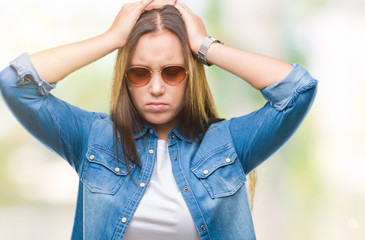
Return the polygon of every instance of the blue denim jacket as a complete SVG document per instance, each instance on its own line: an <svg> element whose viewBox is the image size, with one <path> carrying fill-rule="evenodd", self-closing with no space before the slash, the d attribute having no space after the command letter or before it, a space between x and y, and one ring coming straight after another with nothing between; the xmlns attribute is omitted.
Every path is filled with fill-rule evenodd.
<svg viewBox="0 0 365 240"><path fill-rule="evenodd" d="M42 80L34 68L27 54L23 54L0 73L0 89L5 101L13 113L31 134L66 160L76 171L79 177L79 190L72 239L122 239L137 207L146 190L142 183L148 184L152 174L156 157L158 136L154 128L146 125L143 130L135 134L136 143L142 165L142 169L132 164L127 168L122 161L117 162L113 146L113 124L108 114L89 112L69 104L48 93L54 86ZM293 63L294 69L281 81L260 91L269 102L259 110L244 116L222 121L211 125L201 142L183 135L178 126L168 134L168 147L174 176L200 235L201 239L228 239L232 240L255 239L254 229L245 186L246 175L266 159L288 140L302 121L309 109L315 96L317 82L299 65ZM128 171L133 177L135 184L130 178ZM120 151L119 156L124 156Z"/></svg>

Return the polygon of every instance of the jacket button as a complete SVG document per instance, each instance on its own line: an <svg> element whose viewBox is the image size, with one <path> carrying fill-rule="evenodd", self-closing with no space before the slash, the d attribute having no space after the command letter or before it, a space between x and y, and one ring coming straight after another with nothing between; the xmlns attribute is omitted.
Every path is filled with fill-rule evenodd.
<svg viewBox="0 0 365 240"><path fill-rule="evenodd" d="M118 167L117 166L114 170L116 171L114 172L120 172L120 168Z"/></svg>
<svg viewBox="0 0 365 240"><path fill-rule="evenodd" d="M141 188L143 188L147 185L143 182L141 182L140 185Z"/></svg>
<svg viewBox="0 0 365 240"><path fill-rule="evenodd" d="M209 172L208 170L204 170L203 172L206 176Z"/></svg>
<svg viewBox="0 0 365 240"><path fill-rule="evenodd" d="M225 159L226 163L230 163L231 161L231 159L229 158L227 158Z"/></svg>
<svg viewBox="0 0 365 240"><path fill-rule="evenodd" d="M206 230L206 226L204 225L202 225L201 228L202 231L205 231Z"/></svg>
<svg viewBox="0 0 365 240"><path fill-rule="evenodd" d="M177 161L178 159L178 157L176 157L175 156L174 161Z"/></svg>
<svg viewBox="0 0 365 240"><path fill-rule="evenodd" d="M93 156L92 154L90 157L90 160L94 160L95 158L94 154Z"/></svg>
<svg viewBox="0 0 365 240"><path fill-rule="evenodd" d="M122 223L126 223L127 222L127 218L125 217L124 216L121 220Z"/></svg>
<svg viewBox="0 0 365 240"><path fill-rule="evenodd" d="M151 148L149 151L149 154L153 154L154 152L153 148L152 150Z"/></svg>
<svg viewBox="0 0 365 240"><path fill-rule="evenodd" d="M183 189L185 192L189 190L189 189L186 185Z"/></svg>
<svg viewBox="0 0 365 240"><path fill-rule="evenodd" d="M176 137L174 135L170 135L170 139L174 139Z"/></svg>
<svg viewBox="0 0 365 240"><path fill-rule="evenodd" d="M154 133L153 129L150 129L150 134L153 134Z"/></svg>

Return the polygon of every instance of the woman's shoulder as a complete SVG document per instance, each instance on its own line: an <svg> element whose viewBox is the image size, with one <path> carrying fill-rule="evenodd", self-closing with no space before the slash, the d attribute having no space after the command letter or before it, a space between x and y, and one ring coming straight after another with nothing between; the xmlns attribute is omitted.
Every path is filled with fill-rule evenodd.
<svg viewBox="0 0 365 240"><path fill-rule="evenodd" d="M224 139L230 135L229 128L229 124L230 120L220 119L220 120L211 124L205 134L203 140L207 140L211 139L212 141L215 139L219 138L220 140Z"/></svg>
<svg viewBox="0 0 365 240"><path fill-rule="evenodd" d="M98 127L103 128L114 125L113 124L113 122L109 114L102 112L92 112L93 118L89 120L92 121L93 128Z"/></svg>

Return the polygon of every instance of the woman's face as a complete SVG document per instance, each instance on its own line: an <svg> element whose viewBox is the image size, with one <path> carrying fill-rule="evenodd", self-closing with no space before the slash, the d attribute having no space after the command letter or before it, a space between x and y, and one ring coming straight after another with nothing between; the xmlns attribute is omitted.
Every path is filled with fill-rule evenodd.
<svg viewBox="0 0 365 240"><path fill-rule="evenodd" d="M162 78L161 72L158 71L169 65L184 66L186 69L182 48L178 37L174 34L165 30L164 31L145 34L139 39L129 67L142 66L154 70L151 80L145 86L136 86L132 84L128 84L131 94L133 102L139 113L144 119L148 123L155 127L159 134L159 138L164 139L167 137L167 133L173 129L178 123L177 115L181 111L187 86L187 77L177 85L168 85Z"/></svg>

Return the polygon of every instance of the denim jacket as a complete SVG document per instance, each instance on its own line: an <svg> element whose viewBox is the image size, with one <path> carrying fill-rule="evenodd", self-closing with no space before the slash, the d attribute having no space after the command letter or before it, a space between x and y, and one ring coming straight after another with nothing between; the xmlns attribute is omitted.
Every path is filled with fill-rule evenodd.
<svg viewBox="0 0 365 240"><path fill-rule="evenodd" d="M132 164L127 168L122 160L118 162L113 146L113 126L110 116L103 113L89 112L68 104L48 92L54 87L41 79L32 64L28 55L24 53L0 73L0 87L3 98L15 116L32 135L67 161L75 170L79 177L79 187L72 239L122 239L151 178L156 157L158 136L154 128L146 125L143 130L135 134L136 145L142 165L142 169ZM178 126L168 134L168 147L171 160L173 175L191 214L201 239L210 239L251 240L256 238L245 186L246 175L259 165L287 141L299 126L309 109L315 96L317 81L310 76L307 71L297 64L293 64L293 69L285 78L261 91L267 102L262 108L250 114L212 124L201 141L184 136ZM121 151L118 156L124 156Z"/></svg>

